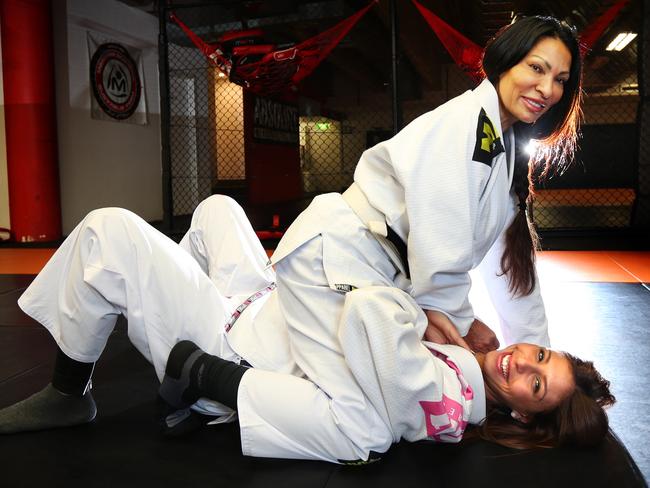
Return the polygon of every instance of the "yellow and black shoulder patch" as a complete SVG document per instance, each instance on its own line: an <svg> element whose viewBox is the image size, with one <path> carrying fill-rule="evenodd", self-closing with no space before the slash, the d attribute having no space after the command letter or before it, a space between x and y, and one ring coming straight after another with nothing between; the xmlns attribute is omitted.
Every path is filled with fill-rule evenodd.
<svg viewBox="0 0 650 488"><path fill-rule="evenodd" d="M493 158L505 151L501 140L493 124L488 117L484 109L481 109L478 119L476 134L476 141L472 159L475 161L483 163L491 167Z"/></svg>

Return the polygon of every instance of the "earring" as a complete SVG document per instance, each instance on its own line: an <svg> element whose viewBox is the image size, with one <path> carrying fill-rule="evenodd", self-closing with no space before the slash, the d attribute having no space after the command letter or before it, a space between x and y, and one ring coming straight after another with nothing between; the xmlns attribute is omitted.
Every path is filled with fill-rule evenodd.
<svg viewBox="0 0 650 488"><path fill-rule="evenodd" d="M511 412L511 416L514 420L521 421L522 419L522 415L517 412L513 410Z"/></svg>

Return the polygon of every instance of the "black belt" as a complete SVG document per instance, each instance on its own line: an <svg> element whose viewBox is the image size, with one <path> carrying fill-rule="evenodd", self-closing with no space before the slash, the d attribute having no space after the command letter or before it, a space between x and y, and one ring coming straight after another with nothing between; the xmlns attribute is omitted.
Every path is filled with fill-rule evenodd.
<svg viewBox="0 0 650 488"><path fill-rule="evenodd" d="M407 279L410 279L410 271L409 264L408 260L407 247L406 243L402 239L391 227L387 225L387 239L393 244L397 251L402 261Z"/></svg>

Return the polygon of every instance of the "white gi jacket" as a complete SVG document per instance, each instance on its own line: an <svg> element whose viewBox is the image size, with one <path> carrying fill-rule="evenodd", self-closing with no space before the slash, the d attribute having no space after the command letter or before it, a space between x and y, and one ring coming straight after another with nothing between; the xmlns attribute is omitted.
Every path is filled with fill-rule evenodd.
<svg viewBox="0 0 650 488"><path fill-rule="evenodd" d="M326 394L332 385L324 383L322 388L310 378L304 379L254 369L243 376L239 396L239 415L244 452L255 456L272 457L285 456L347 463L371 460L395 442L429 440L441 442L459 442L468 423L479 424L486 415L486 400L481 370L473 355L462 347L427 343L420 339L427 325L427 317L409 295L397 288L376 286L355 290L346 295L338 332L339 345L347 366L335 379L341 390L332 395ZM284 350L286 336L278 336L275 340L257 346L267 359L275 355L282 365L288 363L272 351ZM365 413L349 424L344 412L356 401L365 403ZM228 340L231 347L240 354L246 346L248 324L243 324L237 341ZM269 319L263 306L251 321L263 324ZM328 357L327 344L321 344L321 357ZM243 355L254 366L257 358Z"/></svg>
<svg viewBox="0 0 650 488"><path fill-rule="evenodd" d="M419 340L427 326L427 317L409 295L395 288L381 287L370 287L352 292L347 295L339 336L350 369L373 405L391 428L395 440L404 439L414 441L426 439L448 442L459 442L467 423L479 424L486 415L486 400L481 370L472 354L459 346L433 344Z"/></svg>
<svg viewBox="0 0 650 488"><path fill-rule="evenodd" d="M538 285L529 296L515 298L510 294L506 277L501 273L500 260L503 250L503 235L516 213L516 196L511 192L514 158L514 138L512 129L502 136L497 93L492 84L486 79L476 88L417 118L391 139L364 151L355 172L354 183L368 201L353 211L361 217L361 225L352 224L342 217L347 205L335 202L336 195L317 196L311 205L289 229L272 258L273 264L289 261L277 267L279 281L313 283L309 273L298 272L290 262L297 253L315 251L304 245L316 236L322 236L325 275L337 277L328 285L333 291L374 284L390 284L409 292L421 307L440 311L448 315L462 336L466 335L474 317L468 294L471 284L468 272L479 265L498 314L506 342L527 342L548 345L547 322ZM403 268L390 253L390 245L385 245L386 225L390 226L407 244L411 280L406 279ZM361 228L378 236L381 246L368 245L369 238L360 238ZM342 269L340 253L353 253ZM366 268L377 268L377 276L369 276ZM378 261L392 262L392 270L386 266ZM503 137L508 138L509 144L503 144ZM511 149L506 158L505 146ZM357 252L353 247L366 246Z"/></svg>
<svg viewBox="0 0 650 488"><path fill-rule="evenodd" d="M480 367L470 352L458 346L434 344L420 341L428 322L422 310L408 294L394 287L374 286L347 293L338 329L338 353L343 356L345 367L338 369L329 344L320 344L310 351L321 365L316 377L301 378L272 373L277 370L269 360L274 352L287 349L275 342L287 339L284 335L263 346L270 354L265 355L266 366L272 366L269 371L253 369L242 378L238 400L243 453L260 457L284 457L354 463L371 461L399 440L416 441L459 442L468 424L479 424L486 415L485 389ZM252 337L247 333L250 322L267 323L269 310L264 305L256 314L234 328L241 327L236 342L227 337L230 346L255 366L257 358L245 354ZM276 352L275 359L282 368L288 361Z"/></svg>

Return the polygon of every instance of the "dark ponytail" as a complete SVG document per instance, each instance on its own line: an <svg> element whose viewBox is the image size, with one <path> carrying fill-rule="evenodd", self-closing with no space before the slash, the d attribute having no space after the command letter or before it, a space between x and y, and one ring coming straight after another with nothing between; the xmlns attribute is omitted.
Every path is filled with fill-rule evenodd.
<svg viewBox="0 0 650 488"><path fill-rule="evenodd" d="M518 296L529 295L534 289L536 284L535 261L535 255L539 242L537 233L533 223L529 218L528 208L533 196L533 186L531 182L532 167L529 163L528 158L516 151L513 180L513 188L518 200L518 210L514 220L506 231L505 237L506 245L501 260L501 269L509 278L509 288L511 293Z"/></svg>
<svg viewBox="0 0 650 488"><path fill-rule="evenodd" d="M541 164L543 176L569 165L575 150L581 116L582 84L582 61L575 29L552 17L535 16L523 18L501 29L486 47L483 59L483 71L496 88L501 75L520 62L540 39L549 37L558 39L563 42L571 54L571 68L561 99L531 127L519 122L514 124L516 138L520 144L527 144L529 138L537 142L535 153L530 157L517 150L513 179L514 189L518 199L519 210L513 222L506 232L506 245L501 261L502 270L508 276L510 291L517 296L528 295L535 289L536 281L534 261L538 242L537 234L527 212L532 199L532 169Z"/></svg>

